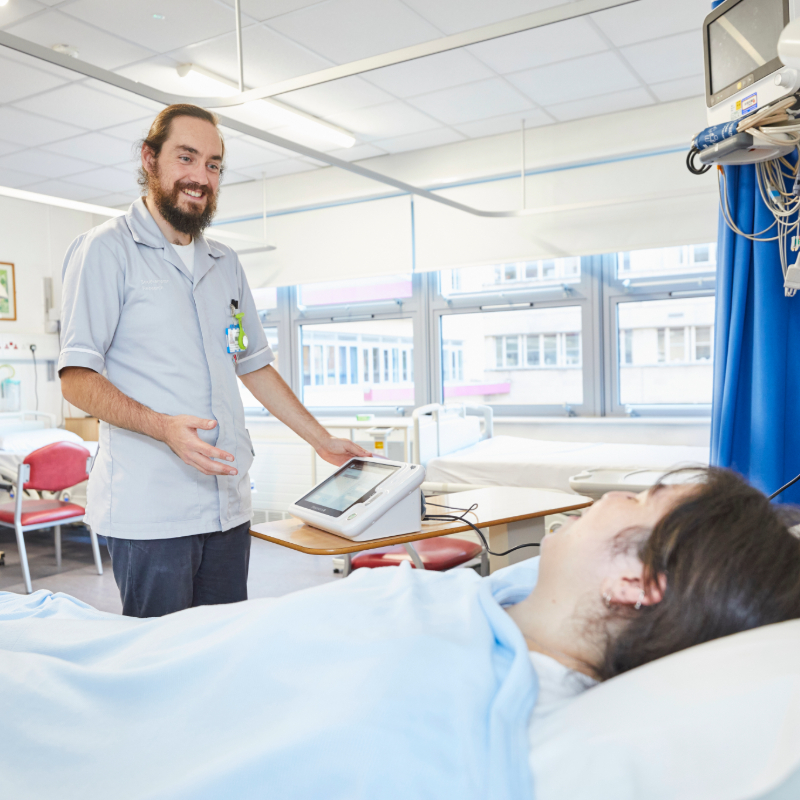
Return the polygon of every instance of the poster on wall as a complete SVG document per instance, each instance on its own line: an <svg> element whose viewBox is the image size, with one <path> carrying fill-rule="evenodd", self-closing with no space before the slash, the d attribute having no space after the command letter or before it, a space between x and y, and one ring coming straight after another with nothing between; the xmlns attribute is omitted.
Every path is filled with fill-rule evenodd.
<svg viewBox="0 0 800 800"><path fill-rule="evenodd" d="M0 262L0 320L16 320L17 315L16 308L16 293L14 269L14 263Z"/></svg>

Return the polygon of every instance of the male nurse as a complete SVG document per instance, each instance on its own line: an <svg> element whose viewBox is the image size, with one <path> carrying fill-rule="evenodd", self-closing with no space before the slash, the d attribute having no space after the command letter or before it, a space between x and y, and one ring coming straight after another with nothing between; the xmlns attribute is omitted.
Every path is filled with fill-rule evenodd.
<svg viewBox="0 0 800 800"><path fill-rule="evenodd" d="M67 252L63 274L62 336L59 369L65 399L101 421L99 451L89 481L86 522L106 539L125 614L138 617L158 616L194 606L246 600L250 542L251 494L248 470L253 460L237 379L274 415L311 444L322 458L335 465L368 453L350 441L334 438L305 409L270 363L275 359L266 338L241 264L233 250L202 235L215 213L225 150L215 115L197 106L180 104L165 108L156 118L141 146L140 183L145 193L126 213L79 236Z"/></svg>

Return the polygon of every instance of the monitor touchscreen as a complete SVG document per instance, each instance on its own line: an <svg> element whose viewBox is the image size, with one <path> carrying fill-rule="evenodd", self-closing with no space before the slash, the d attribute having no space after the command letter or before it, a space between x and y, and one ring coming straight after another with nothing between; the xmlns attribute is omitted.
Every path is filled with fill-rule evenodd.
<svg viewBox="0 0 800 800"><path fill-rule="evenodd" d="M354 461L318 486L313 491L297 502L298 505L332 516L337 517L373 490L382 482L397 471L399 467L371 461Z"/></svg>

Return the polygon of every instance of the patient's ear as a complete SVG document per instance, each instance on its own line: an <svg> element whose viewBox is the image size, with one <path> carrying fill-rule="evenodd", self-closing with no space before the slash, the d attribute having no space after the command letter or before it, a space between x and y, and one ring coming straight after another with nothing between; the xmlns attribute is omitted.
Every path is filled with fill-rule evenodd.
<svg viewBox="0 0 800 800"><path fill-rule="evenodd" d="M614 578L607 579L602 586L602 595L609 600L608 605L625 605L634 606L638 604L642 606L654 605L660 602L666 589L666 575L658 574L655 584L642 594L645 585L641 571L641 564L639 570L626 575L620 575Z"/></svg>

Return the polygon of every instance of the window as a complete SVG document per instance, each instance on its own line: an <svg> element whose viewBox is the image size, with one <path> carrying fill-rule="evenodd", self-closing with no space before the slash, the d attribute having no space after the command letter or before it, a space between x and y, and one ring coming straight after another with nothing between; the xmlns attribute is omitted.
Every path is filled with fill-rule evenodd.
<svg viewBox="0 0 800 800"><path fill-rule="evenodd" d="M411 273L391 276L378 276L371 278L319 283L298 287L298 299L299 305L306 308L323 306L363 304L412 298L412 278Z"/></svg>
<svg viewBox="0 0 800 800"><path fill-rule="evenodd" d="M663 248L628 252L617 254L617 277L622 278L648 278L674 275L680 273L690 273L707 272L715 269L716 244L705 244L692 246Z"/></svg>
<svg viewBox="0 0 800 800"><path fill-rule="evenodd" d="M580 282L581 278L580 258L571 257L565 258L487 266L472 267L444 270L439 273L439 284L440 292L443 297L450 297L476 295L494 291L520 291L551 288L565 284L575 284Z"/></svg>
<svg viewBox="0 0 800 800"><path fill-rule="evenodd" d="M441 317L443 395L445 400L515 406L581 404L583 395L583 374L580 362L581 310L579 306L455 314L446 314Z"/></svg>
<svg viewBox="0 0 800 800"><path fill-rule="evenodd" d="M620 402L631 404L710 404L713 377L711 332L714 318L714 296L709 296L618 303L618 319L620 364L618 381Z"/></svg>
<svg viewBox="0 0 800 800"><path fill-rule="evenodd" d="M325 381L315 380L313 374L303 378L302 397L304 404L313 407L352 407L414 405L413 374L402 380L400 371L401 353L405 356L405 363L410 366L410 351L413 346L413 320L409 318L329 323L308 323L299 325L302 353L308 348L325 348ZM363 380L359 381L359 362Z"/></svg>

